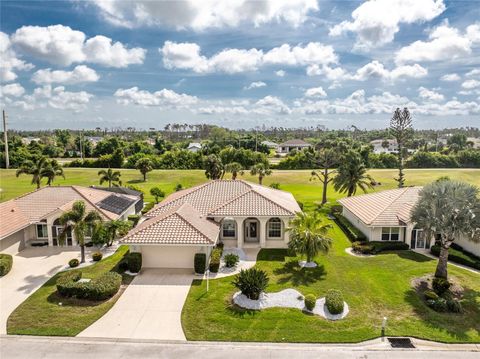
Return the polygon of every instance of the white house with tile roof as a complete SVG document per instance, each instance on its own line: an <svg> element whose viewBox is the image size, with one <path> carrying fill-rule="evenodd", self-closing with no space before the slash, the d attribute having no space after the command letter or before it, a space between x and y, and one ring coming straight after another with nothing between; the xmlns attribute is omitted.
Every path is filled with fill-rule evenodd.
<svg viewBox="0 0 480 359"><path fill-rule="evenodd" d="M202 252L208 255L213 247L220 241L227 247L285 248L288 244L288 234L285 230L289 222L301 209L291 193L278 190L241 180L214 180L198 186L174 193L153 208L146 214L147 220L143 222L122 239L122 243L131 245L131 250L142 253L144 267L167 267L192 268L195 253Z"/></svg>
<svg viewBox="0 0 480 359"><path fill-rule="evenodd" d="M14 254L31 245L39 244L59 247L58 236L62 228L59 222L60 216L65 212L71 210L73 203L79 200L85 202L86 211L96 210L104 220L127 219L128 215L135 214L139 211L139 206L135 206L143 200L140 195L115 193L107 189L80 187L82 186L47 186L0 204L0 252ZM66 242L66 246L72 246L76 245L73 233L69 233Z"/></svg>

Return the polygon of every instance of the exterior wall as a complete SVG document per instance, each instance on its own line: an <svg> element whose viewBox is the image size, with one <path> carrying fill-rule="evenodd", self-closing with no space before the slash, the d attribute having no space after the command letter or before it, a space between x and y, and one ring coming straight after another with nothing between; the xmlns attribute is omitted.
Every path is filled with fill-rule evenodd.
<svg viewBox="0 0 480 359"><path fill-rule="evenodd" d="M208 257L210 251L210 247L204 246L172 246L150 245L140 245L138 246L131 246L132 250L138 252L142 253L142 267L149 268L189 268L193 269L194 265L194 257L196 253L206 253Z"/></svg>
<svg viewBox="0 0 480 359"><path fill-rule="evenodd" d="M471 241L463 237L462 237L455 240L454 243L458 244L460 246L467 251L474 254L478 256L480 256L480 243Z"/></svg>
<svg viewBox="0 0 480 359"><path fill-rule="evenodd" d="M25 248L25 231L23 229L11 235L0 240L0 252L9 254L13 255L16 254Z"/></svg>
<svg viewBox="0 0 480 359"><path fill-rule="evenodd" d="M347 208L343 207L342 215L347 219L366 236L368 240L376 240L375 237L375 233L371 233L371 228L361 221L357 216L347 209ZM381 231L380 229L380 233L381 235Z"/></svg>

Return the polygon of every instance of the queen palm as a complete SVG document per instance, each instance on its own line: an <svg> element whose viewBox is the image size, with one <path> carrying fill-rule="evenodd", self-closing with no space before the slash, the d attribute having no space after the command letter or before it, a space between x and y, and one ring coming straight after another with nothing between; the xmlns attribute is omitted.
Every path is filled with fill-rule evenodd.
<svg viewBox="0 0 480 359"><path fill-rule="evenodd" d="M66 212L59 218L59 222L63 227L59 236L60 245L62 245L66 242L67 233L72 232L81 250L81 263L85 263L85 237L88 231L93 228L97 222L101 220L100 215L95 211L86 212L85 203L81 201L74 202L70 211Z"/></svg>
<svg viewBox="0 0 480 359"><path fill-rule="evenodd" d="M112 185L117 186L121 185L121 181L120 179L121 175L120 171L114 171L110 168L107 169L109 170L101 170L97 173L100 177L100 185L104 183L104 182L108 182L110 188Z"/></svg>
<svg viewBox="0 0 480 359"><path fill-rule="evenodd" d="M372 177L367 174L367 169L362 158L358 152L353 150L348 150L337 170L337 174L333 180L333 184L336 191L342 193L347 193L348 198L349 197L355 194L358 188L362 189L366 193L368 188L373 188L371 183L374 181Z"/></svg>
<svg viewBox="0 0 480 359"><path fill-rule="evenodd" d="M32 176L31 184L36 184L38 190L41 186L41 182L42 178L46 177L47 168L49 163L45 157L41 157L33 161L27 161L23 162L19 169L17 169L16 173L16 177L18 177L22 174L27 174Z"/></svg>
<svg viewBox="0 0 480 359"><path fill-rule="evenodd" d="M447 279L447 266L449 249L452 243L461 236L476 242L480 242L480 207L479 190L476 186L461 182L442 179L426 186L420 191L419 198L416 204L412 210L412 220L418 228L422 228L429 237L435 234L440 234L440 251L438 263L435 273L435 277L443 278Z"/></svg>
<svg viewBox="0 0 480 359"><path fill-rule="evenodd" d="M299 212L296 216L290 223L290 227L286 229L289 233L289 248L306 256L308 262L312 262L313 258L320 252L327 253L331 247L332 241L327 235L328 231L331 226L330 224L323 224L317 213L307 213Z"/></svg>
<svg viewBox="0 0 480 359"><path fill-rule="evenodd" d="M131 227L130 222L126 221L117 220L113 220L106 223L105 226L106 231L107 235L107 241L106 245L111 246L116 238L120 236L120 237L126 235Z"/></svg>
<svg viewBox="0 0 480 359"><path fill-rule="evenodd" d="M55 160L51 160L50 162L45 169L44 173L44 177L48 178L47 179L47 186L51 186L56 177L59 176L65 178L63 167Z"/></svg>
<svg viewBox="0 0 480 359"><path fill-rule="evenodd" d="M259 184L262 185L263 179L263 178L272 174L272 170L269 167L268 163L258 163L252 167L249 173L253 176L257 175L258 177Z"/></svg>
<svg viewBox="0 0 480 359"><path fill-rule="evenodd" d="M232 180L236 180L238 175L242 175L244 174L243 167L240 163L236 162L232 162L225 165L225 172L233 174L232 175Z"/></svg>

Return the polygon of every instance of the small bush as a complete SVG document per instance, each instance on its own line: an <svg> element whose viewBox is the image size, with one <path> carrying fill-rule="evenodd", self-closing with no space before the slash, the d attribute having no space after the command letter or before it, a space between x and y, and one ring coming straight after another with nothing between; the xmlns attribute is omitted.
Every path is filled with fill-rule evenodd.
<svg viewBox="0 0 480 359"><path fill-rule="evenodd" d="M142 214L146 214L148 212L154 207L155 203L153 202L149 202L145 204L144 207L141 212Z"/></svg>
<svg viewBox="0 0 480 359"><path fill-rule="evenodd" d="M448 311L447 302L446 300L442 298L439 298L435 300L427 300L427 305L435 311L438 312L444 312Z"/></svg>
<svg viewBox="0 0 480 359"><path fill-rule="evenodd" d="M447 301L447 308L449 312L456 313L461 313L463 310L461 303L458 300L452 299L448 300Z"/></svg>
<svg viewBox="0 0 480 359"><path fill-rule="evenodd" d="M428 300L436 300L440 297L432 290L426 290L424 293L425 299Z"/></svg>
<svg viewBox="0 0 480 359"><path fill-rule="evenodd" d="M434 292L440 296L446 292L447 292L451 285L448 281L448 279L435 277L432 282L432 285Z"/></svg>
<svg viewBox="0 0 480 359"><path fill-rule="evenodd" d="M352 243L352 249L355 253L364 254L372 254L374 249L373 245L367 242L356 241Z"/></svg>
<svg viewBox="0 0 480 359"><path fill-rule="evenodd" d="M226 254L224 257L224 259L226 267L231 268L236 266L239 261L239 256L235 254L231 253L230 254Z"/></svg>
<svg viewBox="0 0 480 359"><path fill-rule="evenodd" d="M13 263L13 257L9 254L1 254L0 252L0 277L4 276L4 275L8 274L12 267Z"/></svg>
<svg viewBox="0 0 480 359"><path fill-rule="evenodd" d="M220 265L220 260L222 255L223 249L222 247L217 247L212 250L210 258L209 271L213 273L217 273L219 269Z"/></svg>
<svg viewBox="0 0 480 359"><path fill-rule="evenodd" d="M92 257L93 261L97 262L101 260L103 258L103 254L100 252L94 252L93 254L92 252Z"/></svg>
<svg viewBox="0 0 480 359"><path fill-rule="evenodd" d="M79 260L75 258L73 259L71 259L68 263L68 264L70 268L74 268L79 266Z"/></svg>
<svg viewBox="0 0 480 359"><path fill-rule="evenodd" d="M90 247L88 248L93 247L94 243L93 241L90 241L85 243L85 247Z"/></svg>
<svg viewBox="0 0 480 359"><path fill-rule="evenodd" d="M58 278L56 285L58 293L65 297L74 297L79 299L94 300L96 301L108 299L117 293L120 287L123 278L118 273L112 272L108 272L88 282L79 282L82 274L80 270L72 270Z"/></svg>
<svg viewBox="0 0 480 359"><path fill-rule="evenodd" d="M343 312L344 308L344 301L342 293L338 290L329 290L326 295L325 303L329 312L332 314L340 314Z"/></svg>
<svg viewBox="0 0 480 359"><path fill-rule="evenodd" d="M274 189L280 189L280 183L276 182L272 183L271 183L269 187L273 188Z"/></svg>
<svg viewBox="0 0 480 359"><path fill-rule="evenodd" d="M131 253L129 253L127 258L128 266L128 270L133 273L137 273L141 270L142 264L142 257L141 253L135 252Z"/></svg>
<svg viewBox="0 0 480 359"><path fill-rule="evenodd" d="M129 220L132 224L131 226L132 228L136 226L138 223L140 219L140 215L129 215L128 218L128 222Z"/></svg>
<svg viewBox="0 0 480 359"><path fill-rule="evenodd" d="M316 303L316 299L315 295L311 294L307 294L305 297L305 307L310 311L312 311L315 307Z"/></svg>
<svg viewBox="0 0 480 359"><path fill-rule="evenodd" d="M128 262L127 258L125 258L121 260L118 265L119 270L123 272L127 270L128 268Z"/></svg>
<svg viewBox="0 0 480 359"><path fill-rule="evenodd" d="M204 274L206 269L206 254L204 253L196 253L194 257L194 267L195 273L202 274Z"/></svg>
<svg viewBox="0 0 480 359"><path fill-rule="evenodd" d="M266 288L269 282L269 278L266 272L262 270L255 268L251 268L246 270L241 270L239 274L236 275L232 283L235 287L239 289L247 298L254 300L258 300L260 295Z"/></svg>

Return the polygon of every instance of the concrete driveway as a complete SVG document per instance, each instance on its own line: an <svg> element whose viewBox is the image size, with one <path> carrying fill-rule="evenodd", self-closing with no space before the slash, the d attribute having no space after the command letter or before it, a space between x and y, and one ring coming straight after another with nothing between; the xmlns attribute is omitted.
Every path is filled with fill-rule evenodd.
<svg viewBox="0 0 480 359"><path fill-rule="evenodd" d="M181 311L189 291L191 283L194 277L190 270L174 269L161 269L145 268L131 283L113 307L100 319L82 332L77 336L84 337L146 339L177 340L186 340L181 324Z"/></svg>
<svg viewBox="0 0 480 359"><path fill-rule="evenodd" d="M21 304L26 298L60 270L64 268L68 261L73 258L80 258L80 252L78 248L69 249L54 247L29 247L13 256L13 263L12 270L5 276L0 279L0 334L6 334L6 329L7 319L17 306Z"/></svg>

